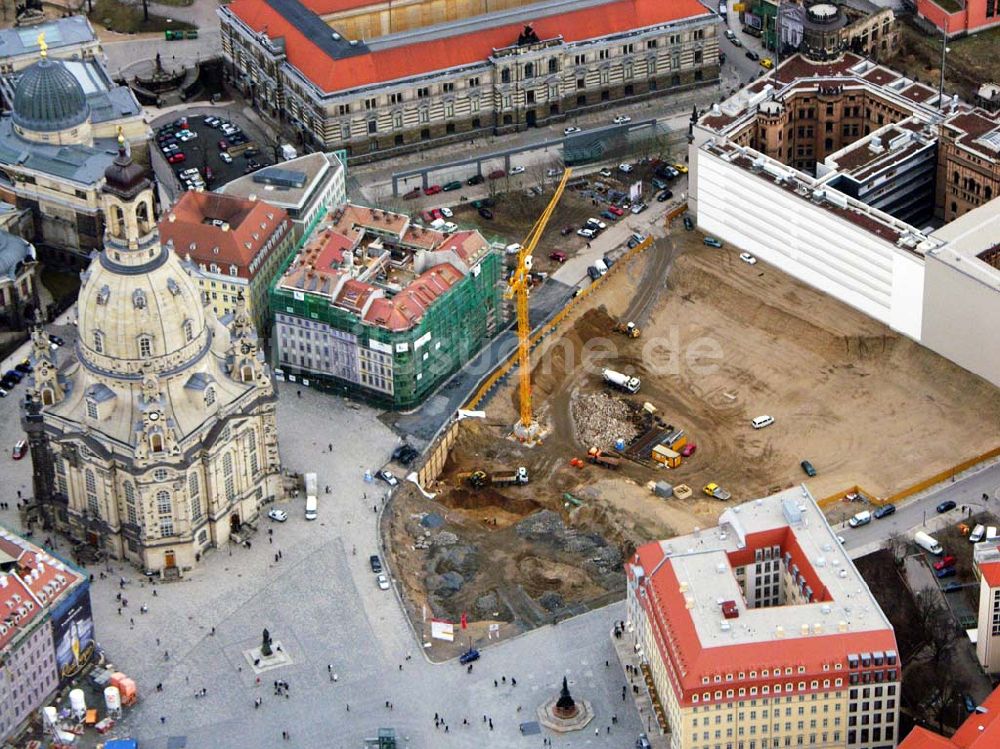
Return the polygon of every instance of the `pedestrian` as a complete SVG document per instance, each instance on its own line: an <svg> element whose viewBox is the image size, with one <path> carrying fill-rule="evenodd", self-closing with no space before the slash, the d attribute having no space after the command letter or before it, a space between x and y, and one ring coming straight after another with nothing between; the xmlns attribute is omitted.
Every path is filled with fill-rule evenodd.
<svg viewBox="0 0 1000 749"><path fill-rule="evenodd" d="M297 397L301 399L302 396L301 391L302 390L297 390Z"/></svg>
<svg viewBox="0 0 1000 749"><path fill-rule="evenodd" d="M439 719L439 714L436 712L435 711L434 718L434 719L436 723Z"/></svg>
<svg viewBox="0 0 1000 749"><path fill-rule="evenodd" d="M210 633L213 637L214 636L216 632L216 628L213 626L211 629Z"/></svg>
<svg viewBox="0 0 1000 749"><path fill-rule="evenodd" d="M277 553L275 553L274 557L274 561L276 564L279 560L279 557Z"/></svg>
<svg viewBox="0 0 1000 749"><path fill-rule="evenodd" d="M495 688L498 687L498 683L496 679L494 679L494 684Z"/></svg>
<svg viewBox="0 0 1000 749"><path fill-rule="evenodd" d="M332 664L328 664L328 673L332 672Z"/></svg>
<svg viewBox="0 0 1000 749"><path fill-rule="evenodd" d="M610 734L611 728L609 724L607 727L606 725L606 734Z"/></svg>
<svg viewBox="0 0 1000 749"><path fill-rule="evenodd" d="M165 650L164 653L164 660L169 660L169 652Z"/></svg>
<svg viewBox="0 0 1000 749"><path fill-rule="evenodd" d="M506 684L506 677L504 676L501 677L501 682L505 684Z"/></svg>
<svg viewBox="0 0 1000 749"><path fill-rule="evenodd" d="M489 719L488 723L489 727L489 731L490 729L492 731L494 728L492 719Z"/></svg>
<svg viewBox="0 0 1000 749"><path fill-rule="evenodd" d="M163 683L157 683L156 688L155 688L157 692L162 692L163 687L162 684Z"/></svg>
<svg viewBox="0 0 1000 749"><path fill-rule="evenodd" d="M377 506L375 505L373 505L373 512L377 513Z"/></svg>
<svg viewBox="0 0 1000 749"><path fill-rule="evenodd" d="M403 670L403 665L401 664L399 664L398 668L400 672L401 671Z"/></svg>
<svg viewBox="0 0 1000 749"><path fill-rule="evenodd" d="M328 448L329 452L333 453L332 444L331 442L329 445L328 443Z"/></svg>
<svg viewBox="0 0 1000 749"><path fill-rule="evenodd" d="M609 660L606 660L606 668L608 668L610 667L610 663Z"/></svg>
<svg viewBox="0 0 1000 749"><path fill-rule="evenodd" d="M155 588L154 587L152 594L153 597L157 597L157 592Z"/></svg>
<svg viewBox="0 0 1000 749"><path fill-rule="evenodd" d="M385 702L385 707L388 709L390 705L390 703L387 699Z"/></svg>
<svg viewBox="0 0 1000 749"><path fill-rule="evenodd" d="M283 559L283 555L281 550L279 548L278 555L279 560Z"/></svg>
<svg viewBox="0 0 1000 749"><path fill-rule="evenodd" d="M122 611L121 607L118 607L118 615L120 616L122 615Z"/></svg>
<svg viewBox="0 0 1000 749"><path fill-rule="evenodd" d="M349 704L346 704L346 711L349 712L350 710Z"/></svg>
<svg viewBox="0 0 1000 749"><path fill-rule="evenodd" d="M483 722L486 723L487 721L487 716L485 715L483 715Z"/></svg>
<svg viewBox="0 0 1000 749"><path fill-rule="evenodd" d="M599 736L599 728L595 728L595 736Z"/></svg>
<svg viewBox="0 0 1000 749"><path fill-rule="evenodd" d="M516 687L517 684L516 679L516 678L512 677L511 682L512 686Z"/></svg>
<svg viewBox="0 0 1000 749"><path fill-rule="evenodd" d="M161 714L160 718L161 724L165 724L166 720L166 716L162 716Z"/></svg>
<svg viewBox="0 0 1000 749"><path fill-rule="evenodd" d="M131 618L130 616L130 626L133 627L134 627L134 618Z"/></svg>

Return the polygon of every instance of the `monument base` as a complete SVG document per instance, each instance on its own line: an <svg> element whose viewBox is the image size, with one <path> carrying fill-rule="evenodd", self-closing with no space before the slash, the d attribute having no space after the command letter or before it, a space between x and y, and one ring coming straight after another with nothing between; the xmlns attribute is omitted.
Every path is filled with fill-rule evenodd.
<svg viewBox="0 0 1000 749"><path fill-rule="evenodd" d="M560 698L554 697L537 708L538 721L547 728L560 733L566 733L583 729L592 721L595 716L592 706L587 700L575 699L577 711L573 717L565 718L560 716L557 712L556 704Z"/></svg>
<svg viewBox="0 0 1000 749"><path fill-rule="evenodd" d="M267 656L262 655L260 646L244 651L244 656L255 674L259 674L283 666L290 665L293 661L284 651L283 647L279 641L273 641L271 644L272 654Z"/></svg>

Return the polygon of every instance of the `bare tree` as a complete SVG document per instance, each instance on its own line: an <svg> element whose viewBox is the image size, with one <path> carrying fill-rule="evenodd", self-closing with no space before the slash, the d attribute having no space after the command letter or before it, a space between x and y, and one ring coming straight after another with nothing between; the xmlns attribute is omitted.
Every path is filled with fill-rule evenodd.
<svg viewBox="0 0 1000 749"><path fill-rule="evenodd" d="M950 669L942 669L937 672L927 704L928 712L933 716L938 728L938 733L943 733L945 720L951 707L960 698L960 691L955 678Z"/></svg>
<svg viewBox="0 0 1000 749"><path fill-rule="evenodd" d="M892 553L893 560L897 568L902 568L909 546L909 542L906 536L897 531L892 533L884 540L883 547Z"/></svg>
<svg viewBox="0 0 1000 749"><path fill-rule="evenodd" d="M950 611L939 599L940 593L932 588L928 587L918 592L915 598L915 603L917 615L917 622L923 635L926 650L933 664L938 667L941 662L953 649L957 636L957 631L953 616Z"/></svg>

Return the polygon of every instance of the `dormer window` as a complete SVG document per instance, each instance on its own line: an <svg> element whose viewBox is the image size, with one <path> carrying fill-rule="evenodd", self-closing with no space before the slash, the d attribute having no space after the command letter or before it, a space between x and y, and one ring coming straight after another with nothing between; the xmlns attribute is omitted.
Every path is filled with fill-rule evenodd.
<svg viewBox="0 0 1000 749"><path fill-rule="evenodd" d="M92 419L98 419L99 417L98 407L96 401L90 398L86 398L86 408L87 416Z"/></svg>
<svg viewBox="0 0 1000 749"><path fill-rule="evenodd" d="M93 336L93 343L95 352L99 354L104 354L104 337L102 331L94 331Z"/></svg>
<svg viewBox="0 0 1000 749"><path fill-rule="evenodd" d="M238 274L238 269L236 265L230 265L229 270L230 275L233 276L237 276Z"/></svg>
<svg viewBox="0 0 1000 749"><path fill-rule="evenodd" d="M192 321L189 319L184 321L183 326L183 330L186 341L192 341L194 337L193 325Z"/></svg>
<svg viewBox="0 0 1000 749"><path fill-rule="evenodd" d="M139 354L141 358L150 358L152 355L152 340L150 336L146 335L141 335L138 340Z"/></svg>
<svg viewBox="0 0 1000 749"><path fill-rule="evenodd" d="M215 391L213 387L206 388L205 397L205 402L207 406L213 405L215 403L216 397Z"/></svg>

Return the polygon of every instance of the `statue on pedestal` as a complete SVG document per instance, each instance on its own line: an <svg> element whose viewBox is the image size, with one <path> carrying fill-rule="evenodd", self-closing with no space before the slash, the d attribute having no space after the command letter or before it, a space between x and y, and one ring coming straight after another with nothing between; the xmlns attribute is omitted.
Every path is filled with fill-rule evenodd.
<svg viewBox="0 0 1000 749"><path fill-rule="evenodd" d="M567 679L564 675L560 696L555 706L554 713L561 718L570 718L576 715L578 709L576 704L569 691Z"/></svg>
<svg viewBox="0 0 1000 749"><path fill-rule="evenodd" d="M260 650L262 656L268 656L272 655L272 651L271 642L272 644L271 636L266 628L263 630L262 643Z"/></svg>

